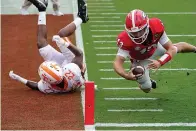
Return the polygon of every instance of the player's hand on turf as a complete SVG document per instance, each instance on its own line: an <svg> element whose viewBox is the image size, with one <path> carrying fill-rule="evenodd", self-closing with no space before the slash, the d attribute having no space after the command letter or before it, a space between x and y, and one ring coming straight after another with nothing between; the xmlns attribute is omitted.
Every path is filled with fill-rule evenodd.
<svg viewBox="0 0 196 131"><path fill-rule="evenodd" d="M148 59L149 62L150 60L150 65L149 63L147 68L149 69L153 69L157 70L161 67L161 63L159 61L151 59Z"/></svg>

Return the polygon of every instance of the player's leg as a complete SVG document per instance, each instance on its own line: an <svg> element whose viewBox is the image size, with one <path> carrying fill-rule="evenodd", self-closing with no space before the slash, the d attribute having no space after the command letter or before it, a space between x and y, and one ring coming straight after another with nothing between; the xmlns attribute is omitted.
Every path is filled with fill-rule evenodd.
<svg viewBox="0 0 196 131"><path fill-rule="evenodd" d="M30 13L26 10L31 6L32 3L30 1L26 0L24 0L24 2L22 6L21 5L21 10L20 10L22 15L28 15Z"/></svg>
<svg viewBox="0 0 196 131"><path fill-rule="evenodd" d="M177 52L180 53L194 53L192 52L196 53L196 46L190 44L186 42L180 42L173 45L176 47L177 47Z"/></svg>
<svg viewBox="0 0 196 131"><path fill-rule="evenodd" d="M54 15L61 16L63 15L62 11L61 13L59 9L60 7L60 5L59 0L51 0L51 1L53 5Z"/></svg>
<svg viewBox="0 0 196 131"><path fill-rule="evenodd" d="M11 78L20 82L24 84L30 88L34 90L38 90L38 83L33 81L28 80L16 74L12 71L10 71L9 74L10 78Z"/></svg>

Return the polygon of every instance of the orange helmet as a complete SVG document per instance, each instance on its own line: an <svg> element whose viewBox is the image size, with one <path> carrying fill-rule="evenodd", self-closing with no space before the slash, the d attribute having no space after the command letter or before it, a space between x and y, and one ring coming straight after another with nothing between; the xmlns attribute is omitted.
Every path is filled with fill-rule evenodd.
<svg viewBox="0 0 196 131"><path fill-rule="evenodd" d="M125 24L125 29L129 36L132 40L134 42L137 44L142 44L146 39L148 35L149 31L149 19L147 15L141 10L135 9L128 13L127 17L126 15Z"/></svg>
<svg viewBox="0 0 196 131"><path fill-rule="evenodd" d="M38 73L41 79L51 84L60 84L58 83L62 82L63 78L63 72L61 67L60 66L60 65L53 61L45 61L39 66Z"/></svg>

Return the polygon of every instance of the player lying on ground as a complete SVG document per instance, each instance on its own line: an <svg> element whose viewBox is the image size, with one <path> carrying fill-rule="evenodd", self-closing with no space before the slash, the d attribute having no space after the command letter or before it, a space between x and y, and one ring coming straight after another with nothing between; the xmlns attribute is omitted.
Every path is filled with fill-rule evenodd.
<svg viewBox="0 0 196 131"><path fill-rule="evenodd" d="M125 30L119 34L117 40L117 44L119 48L113 65L116 73L128 80L133 80L138 82L140 89L147 93L152 89L150 88L156 88L156 81L152 80L149 75L149 69L153 69L157 70L158 69L172 59L175 54L178 53L192 52L196 52L196 47L185 42L180 42L176 44L172 44L171 40L167 36L163 24L160 19L156 18L150 18L142 11L137 9L131 11L126 17L125 26ZM126 58L129 58L131 62L131 67L135 67L139 65L145 68L143 74L140 73L135 76L132 71L126 72L123 67L124 61L125 63ZM156 58L161 57L158 59Z"/></svg>
<svg viewBox="0 0 196 131"><path fill-rule="evenodd" d="M69 40L65 40L60 37L66 37L72 34L76 29L82 22L85 23L88 21L88 18L86 10L86 3L82 0L78 0L78 8L79 6L78 17L74 21L65 27L60 30L57 35L53 36L53 42L54 40L61 51L61 53L56 50L51 46L49 45L47 41L46 18L46 13L47 1L41 4L39 0L30 0L38 9L39 10L38 23L38 37L37 46L41 55L45 61L41 64L38 70L41 79L38 83L33 81L27 80L18 75L13 73L13 71L10 71L9 76L13 79L17 80L23 83L32 89L39 90L44 93L59 93L68 92L72 91L81 86L84 82L83 73L84 75L85 70L85 66L83 66L83 52L78 48L72 44L71 44Z"/></svg>

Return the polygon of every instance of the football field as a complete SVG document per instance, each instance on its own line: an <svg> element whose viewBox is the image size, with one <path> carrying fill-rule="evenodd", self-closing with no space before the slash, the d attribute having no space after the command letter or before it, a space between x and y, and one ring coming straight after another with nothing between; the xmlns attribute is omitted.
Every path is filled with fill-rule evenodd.
<svg viewBox="0 0 196 131"><path fill-rule="evenodd" d="M196 53L178 54L175 57L172 61L162 67L156 72L151 71L151 77L157 81L158 88L147 94L138 89L138 84L133 81L128 81L121 78L114 72L112 63L115 57L117 51L116 44L116 37L124 28L124 22L126 14L131 10L136 8L144 10L148 15L150 17L157 17L161 19L165 26L166 32L173 43L184 41L196 45L196 0L166 0L162 1L152 0L141 0L137 1L129 0L88 0L88 10L90 19L88 24L82 24L82 29L86 59L88 71L88 79L94 81L98 86L99 91L96 91L96 100L95 115L96 129L103 129L120 130L124 129L128 130L135 129L151 130L166 129L176 129L181 130L196 129ZM127 70L129 67L129 63L127 60L125 67Z"/></svg>

